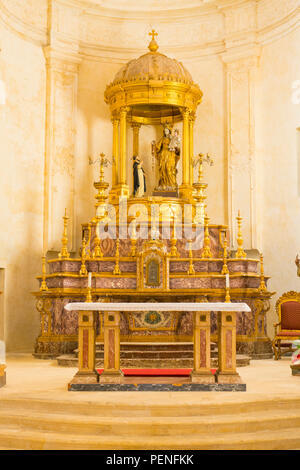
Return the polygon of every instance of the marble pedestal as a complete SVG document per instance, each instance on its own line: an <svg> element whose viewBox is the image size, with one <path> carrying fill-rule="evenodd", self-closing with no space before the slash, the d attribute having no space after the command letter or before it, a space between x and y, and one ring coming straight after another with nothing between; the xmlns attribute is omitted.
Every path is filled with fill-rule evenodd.
<svg viewBox="0 0 300 470"><path fill-rule="evenodd" d="M4 386L5 384L6 386L6 373L5 371L6 365L2 364L0 366L0 388Z"/></svg>
<svg viewBox="0 0 300 470"><path fill-rule="evenodd" d="M298 365L293 365L289 366L291 367L292 375L294 376L298 376L296 375L300 376L300 364Z"/></svg>
<svg viewBox="0 0 300 470"><path fill-rule="evenodd" d="M202 373L198 373L194 371L190 374L191 383L200 384L212 384L216 383L216 381L215 376L211 373L204 374Z"/></svg>

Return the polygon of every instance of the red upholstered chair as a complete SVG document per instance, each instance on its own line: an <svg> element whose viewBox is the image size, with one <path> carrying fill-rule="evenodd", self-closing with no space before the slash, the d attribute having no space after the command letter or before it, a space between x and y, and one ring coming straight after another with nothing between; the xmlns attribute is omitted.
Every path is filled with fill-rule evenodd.
<svg viewBox="0 0 300 470"><path fill-rule="evenodd" d="M282 354L282 348L286 350L285 352L292 350L292 341L296 339L300 338L300 293L291 291L282 295L278 300L276 304L276 310L278 315L279 321L278 323L274 324L275 330L275 336L272 344L275 356L275 360L280 359Z"/></svg>

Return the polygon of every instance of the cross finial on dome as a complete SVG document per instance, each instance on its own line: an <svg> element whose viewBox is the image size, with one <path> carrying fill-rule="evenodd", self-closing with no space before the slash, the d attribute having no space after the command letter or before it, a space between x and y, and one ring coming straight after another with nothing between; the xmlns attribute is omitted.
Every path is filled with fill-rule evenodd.
<svg viewBox="0 0 300 470"><path fill-rule="evenodd" d="M155 52L157 51L159 46L158 45L155 39L155 36L158 36L158 34L153 28L151 32L149 32L149 36L152 36L152 39L148 47L151 52Z"/></svg>

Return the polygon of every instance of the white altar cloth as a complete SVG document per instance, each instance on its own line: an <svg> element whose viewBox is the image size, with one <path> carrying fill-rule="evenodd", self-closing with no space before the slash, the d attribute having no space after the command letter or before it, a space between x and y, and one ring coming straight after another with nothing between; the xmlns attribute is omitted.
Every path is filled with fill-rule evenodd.
<svg viewBox="0 0 300 470"><path fill-rule="evenodd" d="M68 303L64 308L68 311L144 311L152 311L150 310L159 311L202 311L200 312L208 311L212 311L216 312L220 311L237 312L250 312L251 310L249 306L245 303L232 303L218 302L214 303L206 302L184 302L180 303L160 302L144 302L138 303L130 302L126 303L86 302L75 302L73 303Z"/></svg>

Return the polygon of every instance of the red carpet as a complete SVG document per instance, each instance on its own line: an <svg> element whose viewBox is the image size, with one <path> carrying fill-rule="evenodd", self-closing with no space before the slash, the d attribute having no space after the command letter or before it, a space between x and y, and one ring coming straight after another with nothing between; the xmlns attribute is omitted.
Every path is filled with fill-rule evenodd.
<svg viewBox="0 0 300 470"><path fill-rule="evenodd" d="M189 376L192 370L193 369L121 369L125 376ZM100 375L103 371L103 369L97 369L97 371ZM217 369L211 369L211 371L214 375Z"/></svg>

